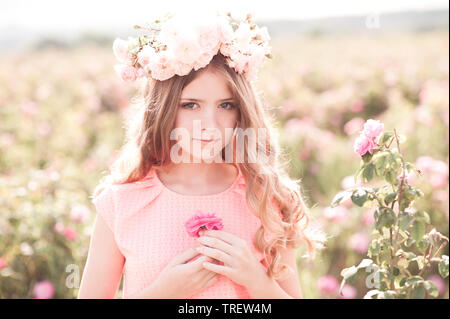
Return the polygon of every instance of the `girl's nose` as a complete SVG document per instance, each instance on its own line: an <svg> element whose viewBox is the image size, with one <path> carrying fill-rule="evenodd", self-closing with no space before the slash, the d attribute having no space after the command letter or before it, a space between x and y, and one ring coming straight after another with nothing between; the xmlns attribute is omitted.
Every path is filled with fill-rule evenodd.
<svg viewBox="0 0 450 319"><path fill-rule="evenodd" d="M214 108L205 108L205 110L201 116L202 116L201 121L202 130L213 131L218 129L217 125L218 123L217 122L215 110Z"/></svg>

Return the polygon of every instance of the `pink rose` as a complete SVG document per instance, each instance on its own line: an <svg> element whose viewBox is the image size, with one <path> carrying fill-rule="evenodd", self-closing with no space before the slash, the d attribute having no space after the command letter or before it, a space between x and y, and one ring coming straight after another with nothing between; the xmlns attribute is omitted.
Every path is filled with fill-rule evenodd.
<svg viewBox="0 0 450 319"><path fill-rule="evenodd" d="M164 44L170 46L178 41L178 39L182 37L182 33L183 29L190 25L189 21L184 20L187 18L181 14L177 14L166 21L165 21L159 33L159 41Z"/></svg>
<svg viewBox="0 0 450 319"><path fill-rule="evenodd" d="M156 55L157 54L154 48L148 45L146 45L138 54L138 60L139 64L143 67L147 65L153 60L157 58Z"/></svg>
<svg viewBox="0 0 450 319"><path fill-rule="evenodd" d="M416 163L417 168L423 171L424 172L432 172L433 170L434 163L434 159L429 156L419 156L421 157L417 158Z"/></svg>
<svg viewBox="0 0 450 319"><path fill-rule="evenodd" d="M212 59L214 55L208 52L204 52L199 56L193 65L194 69L197 70L206 66Z"/></svg>
<svg viewBox="0 0 450 319"><path fill-rule="evenodd" d="M354 134L358 132L363 125L364 121L363 119L359 117L354 117L356 118L353 118L344 125L344 132L349 136Z"/></svg>
<svg viewBox="0 0 450 319"><path fill-rule="evenodd" d="M349 212L348 208L342 206L330 207L329 206L324 209L323 215L326 219L339 222L343 222L347 220L349 215Z"/></svg>
<svg viewBox="0 0 450 319"><path fill-rule="evenodd" d="M232 41L234 37L234 32L232 27L228 22L226 18L222 16L221 16L217 18L218 23L218 27L220 31L220 41L223 43L228 43Z"/></svg>
<svg viewBox="0 0 450 319"><path fill-rule="evenodd" d="M190 64L186 64L182 62L177 62L172 64L172 66L175 73L176 74L181 76L189 74L192 69L192 67Z"/></svg>
<svg viewBox="0 0 450 319"><path fill-rule="evenodd" d="M430 173L429 180L430 183L433 188L441 188L445 186L448 182L448 166L445 162L438 160L433 159L432 157L426 156L421 156L416 161L416 167L425 173Z"/></svg>
<svg viewBox="0 0 450 319"><path fill-rule="evenodd" d="M77 233L76 230L70 227L66 227L63 231L64 236L69 240L71 241L75 239L77 237Z"/></svg>
<svg viewBox="0 0 450 319"><path fill-rule="evenodd" d="M56 224L55 222L55 226L54 224L53 230L58 233L62 233L64 230L64 226L61 222L57 222Z"/></svg>
<svg viewBox="0 0 450 319"><path fill-rule="evenodd" d="M50 281L45 280L40 282L36 283L33 289L33 293L35 297L35 299L49 299L53 297L55 291L54 287Z"/></svg>
<svg viewBox="0 0 450 319"><path fill-rule="evenodd" d="M364 134L360 134L360 136L355 140L354 147L354 152L358 154L360 156L362 156L368 152L373 155L373 151L376 145L372 140L365 135Z"/></svg>
<svg viewBox="0 0 450 319"><path fill-rule="evenodd" d="M431 175L429 181L432 187L436 189L438 188L442 188L446 186L448 182L448 175L444 174L438 174L436 173Z"/></svg>
<svg viewBox="0 0 450 319"><path fill-rule="evenodd" d="M362 232L358 232L353 235L350 239L350 247L356 252L360 254L366 253L370 244L370 239L368 235L366 233Z"/></svg>
<svg viewBox="0 0 450 319"><path fill-rule="evenodd" d="M370 139L378 139L381 135L383 131L384 127L384 124L377 120L375 120L369 119L369 121L368 119L364 125L363 132L363 134L366 136Z"/></svg>
<svg viewBox="0 0 450 319"><path fill-rule="evenodd" d="M203 25L199 27L199 44L203 51L204 52L215 52L214 56L215 54L219 48L220 44L220 35L218 32L218 25L216 24L206 24L208 25Z"/></svg>
<svg viewBox="0 0 450 319"><path fill-rule="evenodd" d="M234 67L237 73L242 73L246 71L247 71L249 64L250 57L239 52L235 52L231 57L234 63Z"/></svg>
<svg viewBox="0 0 450 319"><path fill-rule="evenodd" d="M264 27L259 28L258 33L261 37L263 41L268 42L271 38L268 32L268 30L266 26L262 26Z"/></svg>
<svg viewBox="0 0 450 319"><path fill-rule="evenodd" d="M129 44L127 40L119 39L121 38L116 38L113 43L113 51L115 55L117 60L122 63L127 63L129 59L129 51L128 53L129 48Z"/></svg>
<svg viewBox="0 0 450 319"><path fill-rule="evenodd" d="M364 102L360 100L356 100L351 106L351 111L355 113L361 113L364 109Z"/></svg>
<svg viewBox="0 0 450 319"><path fill-rule="evenodd" d="M6 261L2 258L0 258L0 269L2 269L6 267L7 266Z"/></svg>
<svg viewBox="0 0 450 319"><path fill-rule="evenodd" d="M326 275L324 276L319 278L317 283L319 291L323 294L336 294L338 291L339 285L338 281L332 276L330 275Z"/></svg>
<svg viewBox="0 0 450 319"><path fill-rule="evenodd" d="M366 225L372 226L375 222L374 213L376 209L377 208L373 208L369 210L367 210L365 211L362 216L362 222Z"/></svg>
<svg viewBox="0 0 450 319"><path fill-rule="evenodd" d="M163 81L173 76L175 73L172 62L174 58L174 56L171 50L163 50L158 52L156 61L152 61L148 66L150 68L152 77L160 81Z"/></svg>
<svg viewBox="0 0 450 319"><path fill-rule="evenodd" d="M356 289L352 286L347 284L345 284L341 292L342 292L342 297L339 293L339 298L342 299L353 299L356 297L357 293Z"/></svg>
<svg viewBox="0 0 450 319"><path fill-rule="evenodd" d="M21 105L21 110L24 115L28 117L32 117L38 114L39 111L37 103L34 103L36 102L30 100Z"/></svg>
<svg viewBox="0 0 450 319"><path fill-rule="evenodd" d="M114 68L116 72L124 82L134 82L137 78L137 69L131 66L123 64L118 64L114 66Z"/></svg>
<svg viewBox="0 0 450 319"><path fill-rule="evenodd" d="M91 212L87 206L80 204L75 204L74 206L73 204L70 214L70 218L74 221L80 223L86 223L89 219Z"/></svg>
<svg viewBox="0 0 450 319"><path fill-rule="evenodd" d="M439 294L440 295L444 293L445 291L446 285L445 281L438 275L434 274L429 277L426 279L432 281L436 286L438 290Z"/></svg>
<svg viewBox="0 0 450 319"><path fill-rule="evenodd" d="M207 214L203 213L199 210L197 210L195 215L188 220L185 225L189 236L195 237L199 237L199 230L204 229L210 230L212 229L219 230L223 229L222 219L218 217L213 213Z"/></svg>
<svg viewBox="0 0 450 319"><path fill-rule="evenodd" d="M175 52L175 60L179 61L186 64L190 64L194 63L197 59L201 52L201 48L198 42L198 35L185 31L182 38L181 36L173 45L173 52Z"/></svg>
<svg viewBox="0 0 450 319"><path fill-rule="evenodd" d="M240 23L234 34L236 44L244 53L248 50L253 34L252 29L251 31L250 26L247 22L243 22L241 23Z"/></svg>

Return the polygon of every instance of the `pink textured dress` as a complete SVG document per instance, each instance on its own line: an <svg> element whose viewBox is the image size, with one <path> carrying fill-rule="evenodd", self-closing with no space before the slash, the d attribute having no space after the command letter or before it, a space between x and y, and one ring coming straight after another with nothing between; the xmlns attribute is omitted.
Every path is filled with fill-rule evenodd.
<svg viewBox="0 0 450 319"><path fill-rule="evenodd" d="M136 294L153 282L171 259L186 250L199 244L196 238L189 236L185 228L185 222L194 215L197 209L207 213L215 212L218 217L222 218L223 230L246 240L257 258L262 262L263 254L257 250L253 244L253 236L262 223L248 208L245 197L246 187L244 178L239 169L238 176L230 187L220 193L209 195L183 195L169 189L160 180L153 167L144 179L133 183L113 185L107 188L92 200L98 212L104 219L113 232L118 247L125 258L123 292L123 298ZM189 297L193 299L201 298L208 299L246 299L250 298L246 288L235 283L223 275L219 275L219 279L212 285Z"/></svg>

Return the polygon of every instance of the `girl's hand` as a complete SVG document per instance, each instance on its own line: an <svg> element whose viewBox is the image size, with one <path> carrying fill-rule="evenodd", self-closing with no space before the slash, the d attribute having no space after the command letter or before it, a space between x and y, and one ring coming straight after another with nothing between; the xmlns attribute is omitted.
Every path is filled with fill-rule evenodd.
<svg viewBox="0 0 450 319"><path fill-rule="evenodd" d="M206 256L201 256L193 247L176 256L169 262L149 289L149 291L144 293L144 298L152 298L183 299L187 298L193 294L201 291L215 283L218 278L218 274L207 270L202 267L202 263L206 261L214 261L213 259Z"/></svg>
<svg viewBox="0 0 450 319"><path fill-rule="evenodd" d="M208 270L224 275L234 282L247 288L253 287L263 280L268 278L265 268L256 257L251 250L246 241L230 233L219 230L204 230L200 232L201 237L197 240L203 245L197 247L198 252L217 260L224 265L215 264L210 262L204 262L203 267Z"/></svg>

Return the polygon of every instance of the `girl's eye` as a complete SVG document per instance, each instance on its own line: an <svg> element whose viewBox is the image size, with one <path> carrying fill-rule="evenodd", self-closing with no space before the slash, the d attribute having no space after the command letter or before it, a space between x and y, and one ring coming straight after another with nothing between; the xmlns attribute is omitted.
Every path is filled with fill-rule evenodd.
<svg viewBox="0 0 450 319"><path fill-rule="evenodd" d="M229 102L226 102L221 105L227 105L227 104L230 106L226 107L225 108L225 109L230 110L235 108L235 105Z"/></svg>
<svg viewBox="0 0 450 319"><path fill-rule="evenodd" d="M197 104L191 102L189 103L182 104L182 107L185 108L190 109L194 109L188 106L192 105L196 105Z"/></svg>

